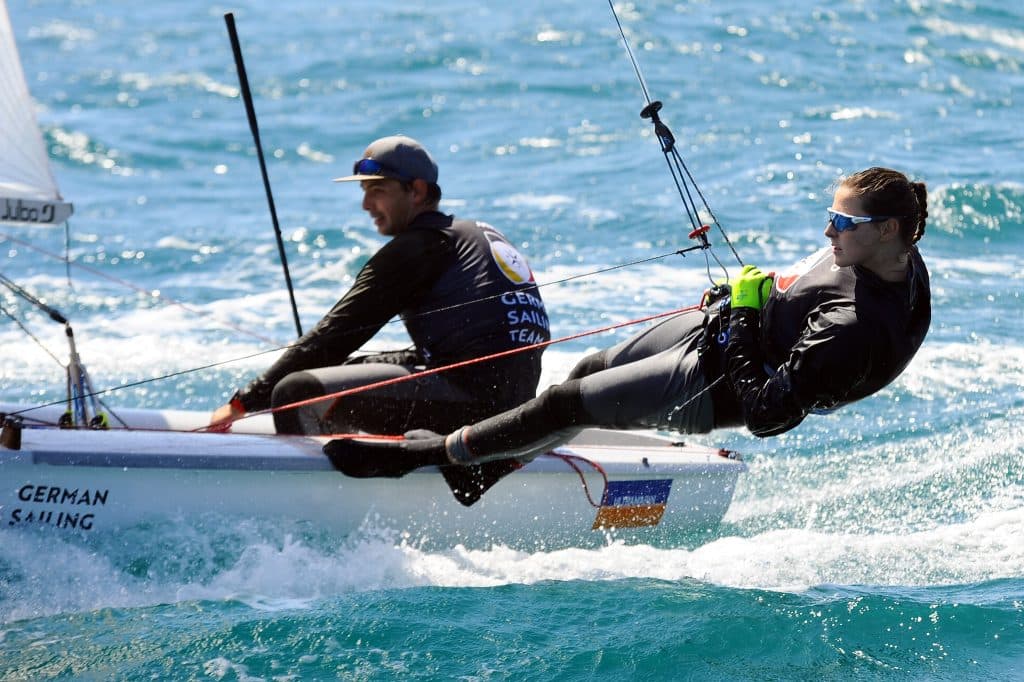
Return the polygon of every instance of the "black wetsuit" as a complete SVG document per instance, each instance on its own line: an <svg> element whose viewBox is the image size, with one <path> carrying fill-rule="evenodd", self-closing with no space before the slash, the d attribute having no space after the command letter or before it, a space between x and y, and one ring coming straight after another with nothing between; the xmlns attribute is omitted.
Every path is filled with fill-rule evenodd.
<svg viewBox="0 0 1024 682"><path fill-rule="evenodd" d="M449 437L447 451L452 461L471 462L504 456L529 457L545 451L583 427L652 428L702 434L715 428L745 425L757 436L776 435L796 426L811 412L834 409L876 392L898 376L916 353L930 325L929 274L916 248L910 248L907 280L895 283L886 282L862 267L836 267L827 247L776 276L764 311L746 308L730 310L727 298L711 307L674 316L610 348L584 358L565 381L518 408L479 422Z"/></svg>
<svg viewBox="0 0 1024 682"><path fill-rule="evenodd" d="M889 384L904 370L924 340L931 320L929 275L917 249L910 248L908 277L902 282L886 282L864 267L835 267L828 247L796 264L790 271L777 273L762 315L749 308L732 310L725 356L730 388L715 405L717 426L731 422L744 424L757 436L771 436L795 427L808 413L832 410L872 394Z"/></svg>
<svg viewBox="0 0 1024 682"><path fill-rule="evenodd" d="M500 233L489 225L433 212L419 215L407 229L395 236L362 267L352 287L330 312L264 373L236 395L248 411L261 410L461 361L526 346L550 339L545 308L526 262ZM400 433L414 427L445 431L514 406L534 396L540 374L542 350L536 349L343 397L333 409L329 400L302 409L274 412L279 433L337 432L356 428L377 433ZM396 315L401 315L415 348L354 359L350 356Z"/></svg>

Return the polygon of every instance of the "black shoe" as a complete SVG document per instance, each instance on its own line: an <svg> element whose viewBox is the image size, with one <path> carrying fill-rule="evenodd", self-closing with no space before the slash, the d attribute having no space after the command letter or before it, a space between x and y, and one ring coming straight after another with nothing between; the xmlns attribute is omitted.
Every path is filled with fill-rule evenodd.
<svg viewBox="0 0 1024 682"><path fill-rule="evenodd" d="M479 465L453 465L441 467L441 473L456 499L463 505L468 507L477 502L485 492L508 474L517 470L523 466L520 462L514 459L503 459L483 463Z"/></svg>
<svg viewBox="0 0 1024 682"><path fill-rule="evenodd" d="M412 439L399 441L381 440L335 439L325 444L323 450L335 469L350 477L361 478L383 477L398 478L418 468L425 466L450 464L444 446L444 438L435 434L434 437Z"/></svg>

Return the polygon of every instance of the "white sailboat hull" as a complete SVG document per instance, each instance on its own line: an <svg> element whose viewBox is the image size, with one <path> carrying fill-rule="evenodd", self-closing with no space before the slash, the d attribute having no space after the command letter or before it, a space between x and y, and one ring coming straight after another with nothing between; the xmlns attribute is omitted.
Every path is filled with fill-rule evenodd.
<svg viewBox="0 0 1024 682"><path fill-rule="evenodd" d="M335 471L320 450L326 439L246 433L221 434L157 430L160 420L181 423L207 418L205 413L135 410L130 413L137 423L149 421L149 430L68 430L24 427L19 449L0 448L0 529L85 535L114 532L142 524L206 518L254 518L306 523L319 530L346 536L368 526L395 530L419 541L478 546L496 543L519 547L576 546L603 542L608 532L627 541L650 542L717 525L726 512L744 464L714 448L675 445L670 439L639 433L591 429L556 451L598 463L615 487L638 491L639 517L632 518L619 507L605 507L616 513L595 524L600 512L587 498L584 479L594 502L600 502L606 481L587 463L577 462L583 478L563 459L543 455L499 482L470 508L459 504L436 468L423 468L398 479L352 479ZM652 485L665 493L663 501L643 498Z"/></svg>
<svg viewBox="0 0 1024 682"><path fill-rule="evenodd" d="M120 410L111 417L111 430L62 430L54 427L64 408L55 406L23 413L25 429L8 431L7 446L0 446L0 530L93 535L146 525L208 516L295 521L345 535L372 523L427 539L467 544L570 545L602 541L604 529L614 527L618 536L646 541L717 524L729 506L738 475L746 466L712 448L680 447L660 437L607 431L588 431L558 452L584 458L604 469L607 479L586 463L577 461L578 473L563 459L543 456L498 482L470 508L458 503L438 469L423 469L399 479L351 479L335 471L322 451L323 439L274 435L269 417L237 423L248 433L215 434L188 432L206 425L209 413L150 410ZM8 84L0 117L0 222L47 224L63 222L71 211L58 192L19 60L5 4L0 0L0 82ZM65 327L72 351L68 374L77 396L92 394L74 348L71 327ZM18 405L0 405L0 413L24 412ZM599 510L587 498L588 489L593 500L608 502ZM88 423L82 401L78 423Z"/></svg>

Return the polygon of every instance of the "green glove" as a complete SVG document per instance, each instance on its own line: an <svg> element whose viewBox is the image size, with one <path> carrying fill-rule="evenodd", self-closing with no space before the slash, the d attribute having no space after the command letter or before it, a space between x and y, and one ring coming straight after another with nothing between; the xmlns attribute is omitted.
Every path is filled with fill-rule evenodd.
<svg viewBox="0 0 1024 682"><path fill-rule="evenodd" d="M745 265L737 278L729 282L732 288L731 303L732 308L752 308L756 310L762 309L769 295L773 281L774 273L763 274L758 267L751 265Z"/></svg>

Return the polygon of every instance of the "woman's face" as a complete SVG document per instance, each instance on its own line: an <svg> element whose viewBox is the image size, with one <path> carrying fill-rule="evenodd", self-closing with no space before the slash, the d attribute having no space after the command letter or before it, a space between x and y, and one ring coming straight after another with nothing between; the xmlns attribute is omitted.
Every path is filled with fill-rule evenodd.
<svg viewBox="0 0 1024 682"><path fill-rule="evenodd" d="M830 239L835 264L840 267L858 265L880 272L884 264L881 259L885 255L882 245L898 235L898 224L896 219L883 220L856 224L850 229L838 231L830 220L823 234ZM866 216L870 215L865 209L860 198L852 194L848 188L841 185L833 196L832 210L851 216Z"/></svg>

